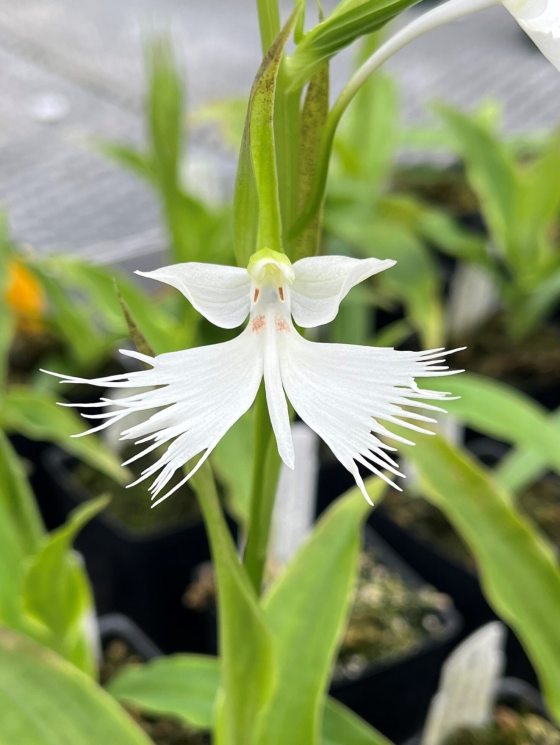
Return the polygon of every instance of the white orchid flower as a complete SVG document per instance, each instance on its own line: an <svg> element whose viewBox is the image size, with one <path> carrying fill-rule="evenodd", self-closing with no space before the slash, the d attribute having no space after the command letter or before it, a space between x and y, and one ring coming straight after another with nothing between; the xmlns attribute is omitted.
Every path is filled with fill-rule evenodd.
<svg viewBox="0 0 560 745"><path fill-rule="evenodd" d="M560 71L560 0L502 0L505 6L536 45L555 67Z"/></svg>
<svg viewBox="0 0 560 745"><path fill-rule="evenodd" d="M447 399L450 394L420 389L414 379L451 374L444 364L442 348L418 353L393 349L310 342L300 335L293 324L309 329L333 321L343 298L356 284L394 265L394 261L330 256L305 258L292 265L285 255L264 249L253 256L247 269L199 263L178 264L141 274L176 287L204 317L217 326L231 330L250 320L244 330L232 341L150 357L127 349L121 352L150 365L149 369L90 380L58 374L64 383L82 383L110 389L134 389L128 397L108 398L83 406L107 408L106 412L82 415L102 423L85 433L98 431L139 412L146 413L145 420L121 431L121 439L147 445L123 466L167 444L164 454L144 471L136 483L157 475L150 488L153 500L164 490L177 470L196 456L201 456L192 470L155 502L154 506L181 487L200 467L223 436L252 405L263 377L270 417L280 456L287 466L294 468L294 453L286 395L300 418L325 441L339 461L352 473L365 498L370 501L359 471L359 464L395 486L385 473L402 476L383 437L412 445L406 438L388 431L384 422L431 435L422 425L435 421L419 411L443 411L429 402Z"/></svg>

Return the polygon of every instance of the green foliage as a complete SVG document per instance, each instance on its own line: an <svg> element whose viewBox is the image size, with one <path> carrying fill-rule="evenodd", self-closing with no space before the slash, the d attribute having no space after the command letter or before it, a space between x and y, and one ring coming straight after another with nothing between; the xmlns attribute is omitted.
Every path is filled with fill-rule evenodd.
<svg viewBox="0 0 560 745"><path fill-rule="evenodd" d="M23 588L23 612L42 627L38 638L46 645L87 673L94 675L96 664L91 641L88 636L85 626L93 612L93 598L87 577L80 557L72 553L72 544L78 532L101 510L107 505L107 500L101 497L78 508L70 516L66 524L45 538L36 554L28 559Z"/></svg>
<svg viewBox="0 0 560 745"><path fill-rule="evenodd" d="M127 473L120 465L119 457L98 438L94 436L76 438L72 436L86 429L83 421L72 409L60 407L50 392L23 386L13 386L2 396L0 414L0 429L10 434L19 433L33 440L51 442L55 443L68 452L121 483L127 478Z"/></svg>
<svg viewBox="0 0 560 745"><path fill-rule="evenodd" d="M431 387L438 390L451 390L458 398L446 404L446 409L464 424L494 438L511 443L537 456L550 467L560 471L560 429L553 423L545 409L528 397L518 391L496 381L473 374L464 373L450 381L434 380L429 383Z"/></svg>
<svg viewBox="0 0 560 745"><path fill-rule="evenodd" d="M306 202L311 192L316 174L316 165L322 134L329 108L329 74L328 65L324 65L317 72L311 80L307 89L301 115L301 127L299 161L298 167L299 173L299 190L297 202L298 211L303 211ZM294 260L320 253L321 221L320 209L296 240L293 253ZM291 224L293 218L287 220L287 224Z"/></svg>
<svg viewBox="0 0 560 745"><path fill-rule="evenodd" d="M527 520L518 514L509 495L496 485L489 474L463 453L437 437L418 439L416 447L406 449L418 470L425 495L442 510L467 544L475 557L486 597L495 610L513 629L522 642L538 672L549 709L556 719L560 719L560 627L557 622L560 611L560 571L552 549Z"/></svg>
<svg viewBox="0 0 560 745"><path fill-rule="evenodd" d="M406 9L414 5L417 0L341 0L330 15L301 37L293 56L289 59L287 69L293 86L299 86L307 82L321 65L357 39L378 30Z"/></svg>
<svg viewBox="0 0 560 745"><path fill-rule="evenodd" d="M95 745L105 742L114 745L150 745L150 741L115 701L89 678L72 665L45 648L7 629L0 628L0 737L0 742L22 745Z"/></svg>
<svg viewBox="0 0 560 745"><path fill-rule="evenodd" d="M506 309L505 318L509 332L515 338L529 334L547 315L560 299L560 255L558 251L557 229L560 216L560 182L557 175L560 165L560 134L552 135L536 157L522 157L504 143L491 125L475 117L470 117L452 109L440 107L438 110L454 143L454 148L464 161L468 180L476 195L489 232L493 249L487 251L485 262L488 270L493 276Z"/></svg>
<svg viewBox="0 0 560 745"><path fill-rule="evenodd" d="M351 589L358 557L360 527L369 509L357 489L331 509L289 566L272 587L260 605L246 573L241 565L219 508L210 471L204 467L194 480L209 533L217 572L222 675L216 726L218 743L276 743L289 736L292 745L319 743L321 715L329 674L348 609ZM321 618L322 634L314 633L317 617ZM319 596L313 591L318 585L325 589ZM250 690L246 685L247 680L253 681ZM377 484L372 487L374 493L380 488Z"/></svg>
<svg viewBox="0 0 560 745"><path fill-rule="evenodd" d="M275 660L271 635L248 577L241 564L218 501L212 474L208 466L204 466L192 480L193 487L197 492L210 539L218 586L219 622L219 631L223 692L220 698L216 725L217 741L222 745L248 745L255 740L259 716L270 699L274 682Z"/></svg>
<svg viewBox="0 0 560 745"><path fill-rule="evenodd" d="M0 623L34 638L59 653L78 667L93 676L95 670L93 648L86 626L89 617L93 612L93 603L86 573L77 557L72 551L72 543L77 533L106 504L103 499L86 504L73 513L66 524L49 535L45 533L22 467L4 435L0 434Z"/></svg>
<svg viewBox="0 0 560 745"><path fill-rule="evenodd" d="M361 495L354 494L337 502L319 523L307 543L303 546L265 597L263 606L267 623L273 634L278 663L275 692L263 716L259 741L274 745L281 745L286 737L295 745L307 745L318 741L321 712L331 669L349 608L350 599L361 543L360 528L370 509ZM316 634L317 618L321 618L321 634ZM317 592L318 587L324 588L322 592Z"/></svg>
<svg viewBox="0 0 560 745"><path fill-rule="evenodd" d="M198 655L176 655L159 658L146 664L125 667L108 683L108 692L124 703L128 703L146 714L173 716L189 726L209 731L214 725L214 712L220 681L220 664L217 658Z"/></svg>
<svg viewBox="0 0 560 745"><path fill-rule="evenodd" d="M161 201L163 217L169 233L171 253L174 261L206 261L220 263L232 263L232 251L230 237L231 211L226 207L212 207L205 204L184 187L182 175L184 156L184 84L169 38L161 36L148 43L146 51L146 61L148 92L146 100L146 112L148 143L145 151L124 144L104 143L99 146L102 152L148 182L156 191Z"/></svg>
<svg viewBox="0 0 560 745"><path fill-rule="evenodd" d="M143 665L133 666L123 669L108 685L109 692L122 702L133 706L144 713L155 716L171 716L196 729L211 730L214 725L214 711L220 683L220 673L219 662L216 658L193 655L172 655ZM320 745L390 745L389 741L366 724L358 717L341 704L332 699L327 699L324 709Z"/></svg>
<svg viewBox="0 0 560 745"><path fill-rule="evenodd" d="M237 260L240 265L246 265L252 253L262 248L283 251L282 228L276 152L276 139L274 118L277 83L285 46L290 36L297 18L296 9L268 51L256 76L249 100L239 160L234 202L235 246ZM280 106L286 105L286 101L280 100Z"/></svg>
<svg viewBox="0 0 560 745"><path fill-rule="evenodd" d="M540 449L525 445L510 452L499 464L495 470L494 474L499 483L513 493L518 493L535 481L547 471L550 466L547 458ZM560 411L557 410L548 420L560 432Z"/></svg>

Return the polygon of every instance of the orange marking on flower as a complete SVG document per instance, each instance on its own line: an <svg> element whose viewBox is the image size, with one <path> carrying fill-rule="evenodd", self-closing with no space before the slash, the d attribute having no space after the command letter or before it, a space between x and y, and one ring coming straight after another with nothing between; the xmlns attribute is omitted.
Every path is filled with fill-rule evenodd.
<svg viewBox="0 0 560 745"><path fill-rule="evenodd" d="M283 287L279 287L278 290L279 295L281 302L284 302L284 291Z"/></svg>
<svg viewBox="0 0 560 745"><path fill-rule="evenodd" d="M264 315L259 315L252 319L251 324L251 329L253 333L257 333L264 328L266 324L266 320Z"/></svg>
<svg viewBox="0 0 560 745"><path fill-rule="evenodd" d="M260 290L259 288L255 288L253 300L253 303L257 304L256 303L258 299L260 294Z"/></svg>
<svg viewBox="0 0 560 745"><path fill-rule="evenodd" d="M275 323L276 329L279 332L289 332L290 329L288 324L285 319L279 316L276 319Z"/></svg>

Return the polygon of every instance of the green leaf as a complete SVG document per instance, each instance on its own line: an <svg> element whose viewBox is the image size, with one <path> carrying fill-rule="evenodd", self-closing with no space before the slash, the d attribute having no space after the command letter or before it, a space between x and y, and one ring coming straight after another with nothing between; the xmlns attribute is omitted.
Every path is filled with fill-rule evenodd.
<svg viewBox="0 0 560 745"><path fill-rule="evenodd" d="M515 163L507 149L485 124L478 120L446 107L438 107L438 112L455 140L456 148L464 160L468 178L479 199L480 207L496 245L513 264L516 260L512 238L512 230L516 223L516 212L519 186Z"/></svg>
<svg viewBox="0 0 560 745"><path fill-rule="evenodd" d="M393 207L387 217L357 208L332 210L326 215L328 231L350 246L363 257L372 257L397 260L397 265L376 278L380 285L406 306L409 321L413 323L425 346L430 347L440 346L444 334L441 295L441 282L433 256L411 230L402 226L399 213Z"/></svg>
<svg viewBox="0 0 560 745"><path fill-rule="evenodd" d="M52 652L9 630L0 627L0 742L13 745L98 745L103 742L112 745L150 745L150 741L115 701L89 678Z"/></svg>
<svg viewBox="0 0 560 745"><path fill-rule="evenodd" d="M560 180L558 176L560 165L560 133L555 133L551 138L537 160L528 166L521 167L519 176L520 184L519 200L517 205L516 240L523 258L529 263L524 273L531 273L531 265L540 264L552 259L554 265L558 266L557 253L553 236L560 209Z"/></svg>
<svg viewBox="0 0 560 745"><path fill-rule="evenodd" d="M315 177L322 132L329 109L329 72L328 65L323 65L317 72L311 80L308 86L301 115L301 129L299 155L299 177L297 206L299 211L303 211L306 202L312 190ZM292 257L294 261L307 256L319 254L321 233L320 208L314 218L308 224L296 240ZM291 225L295 215L285 220L285 224Z"/></svg>
<svg viewBox="0 0 560 745"><path fill-rule="evenodd" d="M127 666L108 683L108 691L124 704L128 704L148 715L174 717L188 726L204 730L211 730L214 724L214 710L220 683L220 671L218 658L193 655L172 655L146 664ZM389 741L340 703L332 699L327 699L324 708L321 745L390 745Z"/></svg>
<svg viewBox="0 0 560 745"><path fill-rule="evenodd" d="M397 92L395 82L387 76L375 73L366 81L356 95L352 105L341 122L334 141L334 150L337 156L336 161L342 174L350 180L356 190L356 197L373 202L380 193L383 185L393 165L400 139L400 127ZM370 44L366 44L365 49L373 51ZM335 184L335 179L331 177L331 189Z"/></svg>
<svg viewBox="0 0 560 745"><path fill-rule="evenodd" d="M274 677L274 655L271 636L247 575L241 564L221 509L210 468L206 463L191 480L198 497L210 540L217 578L219 612L219 635L222 665L222 678L223 692L218 713L218 742L222 745L248 745L254 737L258 716L270 698Z"/></svg>
<svg viewBox="0 0 560 745"><path fill-rule="evenodd" d="M329 698L325 704L322 728L321 745L391 745L390 741L370 726L350 710L337 701ZM372 701L372 707L376 703Z"/></svg>
<svg viewBox="0 0 560 745"><path fill-rule="evenodd" d="M52 260L44 263L40 261L34 262L33 267L42 285L48 299L50 319L58 335L65 341L70 355L82 369L90 369L94 368L109 355L113 343L102 333L102 329L92 321L93 312L91 307L87 307L76 295L75 288L66 286L61 280L55 262ZM59 267L63 266L62 260Z"/></svg>
<svg viewBox="0 0 560 745"><path fill-rule="evenodd" d="M80 530L107 505L108 499L100 498L83 505L72 513L65 525L48 535L40 549L28 563L23 585L23 605L25 613L45 627L43 642L88 674L93 675L96 668L94 649L89 641L86 626L88 616L94 613L93 600L87 576L80 559L71 550L73 541Z"/></svg>
<svg viewBox="0 0 560 745"><path fill-rule="evenodd" d="M83 421L71 409L60 407L49 392L23 387L15 386L10 388L3 399L0 414L0 427L9 433L20 433L33 440L52 442L96 469L106 474L121 484L127 480L127 471L121 467L118 456L95 435L77 438L71 436L84 430Z"/></svg>
<svg viewBox="0 0 560 745"><path fill-rule="evenodd" d="M288 61L287 69L293 86L301 86L312 77L319 66L358 38L378 30L406 9L415 4L418 0L342 0L336 6L330 16L318 24L301 38L293 55Z"/></svg>
<svg viewBox="0 0 560 745"><path fill-rule="evenodd" d="M533 483L547 471L547 460L543 456L540 449L529 450L524 448L520 448L509 453L498 465L494 470L494 478L505 488L514 493L518 493ZM550 416L550 421L557 429L560 435L560 409Z"/></svg>
<svg viewBox="0 0 560 745"><path fill-rule="evenodd" d="M82 260L65 256L51 256L37 260L33 266L41 272L43 277L48 276L69 304L67 311L74 317L78 308L84 323L91 329L93 316L98 322L100 333L118 338L125 338L128 331L119 301L119 292L144 334L157 352L174 350L181 339L178 321L161 304L137 284L129 280L124 274L114 267L95 266ZM84 334L82 325L76 327L76 334ZM64 331L64 320L60 324ZM115 282L119 288L116 292ZM79 344L84 343L81 338Z"/></svg>
<svg viewBox="0 0 560 745"><path fill-rule="evenodd" d="M146 714L172 716L195 728L210 730L214 722L214 707L220 683L220 668L218 658L195 655L186 655L178 654L157 659L146 664L127 666L110 681L108 687L109 692L123 703L128 703Z"/></svg>
<svg viewBox="0 0 560 745"><path fill-rule="evenodd" d="M262 716L259 741L272 745L288 742L292 745L307 745L318 741L322 705L337 647L346 621L361 543L361 528L370 508L359 491L355 488L350 494L338 500L321 520L307 541L264 599L264 611L278 651L278 675L276 693ZM377 479L372 497L376 498L384 482ZM317 619L320 619L321 633L317 633Z"/></svg>
<svg viewBox="0 0 560 745"><path fill-rule="evenodd" d="M552 468L560 471L560 431L553 423L545 409L528 397L518 391L503 384L468 372L450 380L434 379L430 380L430 386L437 390L450 390L459 398L446 404L446 409L465 424L483 433L538 454Z"/></svg>
<svg viewBox="0 0 560 745"><path fill-rule="evenodd" d="M420 438L415 448L407 447L406 451L418 470L424 492L445 514L472 551L478 566L485 595L494 609L513 629L527 651L537 671L551 713L560 721L560 623L560 572L552 549L527 520L517 513L508 494L500 489L492 480L489 474L477 466L475 462L439 437Z"/></svg>
<svg viewBox="0 0 560 745"><path fill-rule="evenodd" d="M143 153L132 147L116 143L108 142L99 142L96 148L104 155L149 182L153 183L154 175L150 159Z"/></svg>
<svg viewBox="0 0 560 745"><path fill-rule="evenodd" d="M43 532L40 518L22 466L5 435L0 430L0 623L6 623L18 628L24 623L22 619L21 596L26 558L38 549Z"/></svg>
<svg viewBox="0 0 560 745"><path fill-rule="evenodd" d="M244 249L244 253L248 251L249 257L255 250L266 248L283 252L282 226L278 185L278 174L274 126L274 120L277 79L285 47L300 11L296 8L267 53L258 71L252 88L248 106L246 123L239 163L235 202L236 219L240 225L246 225L251 236L251 219L246 211L255 207L255 192L258 201L257 244Z"/></svg>
<svg viewBox="0 0 560 745"><path fill-rule="evenodd" d="M18 535L24 556L37 550L44 532L44 527L22 464L4 433L0 431L0 488L2 516L0 523L8 523Z"/></svg>
<svg viewBox="0 0 560 745"><path fill-rule="evenodd" d="M142 331L134 319L129 307L119 291L117 286L115 284L115 289L117 293L119 302L128 328L130 337L137 351L143 354L151 357L155 356L155 353Z"/></svg>

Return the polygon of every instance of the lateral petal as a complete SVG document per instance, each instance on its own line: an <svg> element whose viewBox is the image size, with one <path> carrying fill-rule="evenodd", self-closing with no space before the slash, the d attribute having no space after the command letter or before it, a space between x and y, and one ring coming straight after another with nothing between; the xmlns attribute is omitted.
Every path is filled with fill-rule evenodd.
<svg viewBox="0 0 560 745"><path fill-rule="evenodd" d="M384 424L394 424L416 432L432 434L424 425L436 421L420 411L442 411L435 404L448 398L449 394L420 389L414 379L451 374L444 364L443 349L419 353L380 348L308 342L294 330L282 337L280 351L282 382L287 395L297 413L327 444L338 459L353 475L365 498L370 501L358 468L358 463L397 488L385 471L397 476L403 476L396 462L389 454L395 450L384 442L381 437L411 444L409 440L390 431Z"/></svg>
<svg viewBox="0 0 560 745"><path fill-rule="evenodd" d="M396 262L392 260L366 259L357 259L345 256L320 256L301 259L293 265L295 279L290 289L292 315L296 323L302 327L309 328L325 324L331 321L336 317L340 303L352 288L369 277L393 266Z"/></svg>
<svg viewBox="0 0 560 745"><path fill-rule="evenodd" d="M540 50L559 71L560 69L560 6L557 0L503 0L506 7Z"/></svg>
<svg viewBox="0 0 560 745"><path fill-rule="evenodd" d="M121 431L121 438L146 446L129 461L136 460L164 445L166 449L158 460L144 470L137 482L156 476L150 488L153 500L164 490L176 472L197 455L201 457L190 472L155 502L154 506L181 487L202 464L219 441L231 427L251 406L256 396L263 373L262 350L260 339L247 328L233 340L223 343L160 355L154 358L128 351L123 353L153 365L151 369L91 380L59 375L63 382L93 385L106 389L117 388L133 388L129 396L112 400L105 396L97 405L104 413L81 415L85 418L102 422L86 433L101 430L133 414L137 423L139 413L145 414L143 421Z"/></svg>
<svg viewBox="0 0 560 745"><path fill-rule="evenodd" d="M175 287L185 296L197 311L215 325L224 328L234 328L239 326L246 320L250 307L251 281L246 269L230 266L191 262L166 266L150 272L135 272L141 276L148 277Z"/></svg>

